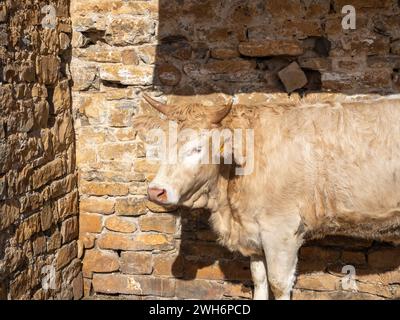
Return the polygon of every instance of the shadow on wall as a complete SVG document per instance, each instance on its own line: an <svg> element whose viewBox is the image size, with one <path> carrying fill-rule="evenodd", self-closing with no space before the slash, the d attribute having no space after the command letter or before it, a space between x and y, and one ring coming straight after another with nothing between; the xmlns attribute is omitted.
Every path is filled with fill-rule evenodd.
<svg viewBox="0 0 400 320"><path fill-rule="evenodd" d="M159 38L156 59L156 67L153 84L164 93L180 95L207 94L211 93L268 92L297 91L301 92L330 91L344 93L369 93L374 92L382 94L398 92L400 87L399 75L400 63L400 24L398 20L399 4L395 1L371 1L365 4L361 1L354 1L356 29L343 30L342 21L351 26L352 12L342 14L342 8L353 1L331 0L314 1L298 0L293 1L235 0L228 1L214 0L197 1L193 0L159 0Z"/></svg>
<svg viewBox="0 0 400 320"><path fill-rule="evenodd" d="M293 295L294 299L366 299L389 298L397 297L396 290L399 276L400 256L400 247L395 247L390 244L357 238L332 236L328 236L322 240L308 242L300 250L297 272L298 276ZM217 235L210 229L209 221L210 212L198 209L191 211L179 210L177 214L181 214L182 232L179 254L172 265L171 271L174 277L186 280L204 279L213 280L224 280L240 286L241 296L249 298L252 294L252 284L249 261L239 253L232 253L225 248L216 244ZM357 279L358 293L344 287L349 284L353 276ZM212 287L208 290L218 290L218 286ZM197 283L199 290L201 290L201 283Z"/></svg>
<svg viewBox="0 0 400 320"><path fill-rule="evenodd" d="M302 94L313 92L334 92L348 94L365 94L369 93L388 94L400 92L400 23L398 16L400 9L397 1L355 1L356 30L344 30L341 22L347 14L342 14L342 7L353 1L329 0L314 1L214 0L197 1L193 0L159 0L159 36L156 57L156 67L153 80L154 88L162 93L183 96L202 94L223 93L227 94L250 93L298 92ZM182 240L179 257L174 262L173 275L187 279L194 279L218 262L224 278L249 284L250 275L248 259L235 255L214 244L215 237L209 232L208 213L196 211L190 214L182 212ZM354 264L361 275L378 273L386 268L394 270L400 262L391 257L397 249L370 241L342 238L330 238L321 242L309 244L302 249L299 268L299 273L319 271L327 272L325 278L341 276L342 267L347 264ZM304 288L313 288L308 282ZM209 278L212 274L203 276Z"/></svg>

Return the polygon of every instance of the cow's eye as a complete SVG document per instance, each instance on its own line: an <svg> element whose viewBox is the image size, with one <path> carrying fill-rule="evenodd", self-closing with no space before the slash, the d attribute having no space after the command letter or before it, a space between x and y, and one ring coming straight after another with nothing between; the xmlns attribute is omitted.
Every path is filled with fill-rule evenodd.
<svg viewBox="0 0 400 320"><path fill-rule="evenodd" d="M203 149L199 146L195 148L193 148L191 153L193 154L200 153L202 150Z"/></svg>

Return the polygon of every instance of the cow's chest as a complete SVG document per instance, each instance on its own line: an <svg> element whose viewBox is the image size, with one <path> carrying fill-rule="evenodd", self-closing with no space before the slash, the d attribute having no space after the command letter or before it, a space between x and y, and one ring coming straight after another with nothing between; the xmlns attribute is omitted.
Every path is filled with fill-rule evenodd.
<svg viewBox="0 0 400 320"><path fill-rule="evenodd" d="M255 255L262 255L262 249L259 226L256 221L248 221L235 218L231 211L225 210L227 211L213 213L211 217L211 223L213 228L219 236L218 239L219 243L226 247L231 251L237 251L246 256Z"/></svg>

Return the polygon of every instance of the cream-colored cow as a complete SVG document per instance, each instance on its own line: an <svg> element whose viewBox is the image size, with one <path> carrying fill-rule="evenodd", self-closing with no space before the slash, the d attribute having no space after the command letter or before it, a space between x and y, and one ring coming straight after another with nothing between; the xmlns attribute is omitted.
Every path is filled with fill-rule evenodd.
<svg viewBox="0 0 400 320"><path fill-rule="evenodd" d="M189 105L184 108L164 105L145 95L146 100L169 119L177 122L179 129L190 128L199 133L186 142L177 141L177 148L183 150L176 163L161 163L158 173L149 186L148 192L150 200L163 205L179 205L191 208L205 208L211 211L210 223L219 236L220 243L230 249L251 257L251 270L255 286L254 299L267 299L269 285L276 299L289 299L295 278L298 250L305 240L319 238L329 235L346 235L363 238L394 241L400 239L400 146L400 100L395 97L352 102L347 100L324 102L299 102L293 105L282 105L276 104L250 108L238 105L207 108L200 105ZM254 161L251 173L246 175L236 175L234 168L245 166L249 155L238 157L233 147L233 164L203 163L204 153L211 143L201 132L205 129L232 129L254 129ZM138 129L164 128L167 121L155 116L138 116L135 123ZM222 140L227 144L232 141Z"/></svg>

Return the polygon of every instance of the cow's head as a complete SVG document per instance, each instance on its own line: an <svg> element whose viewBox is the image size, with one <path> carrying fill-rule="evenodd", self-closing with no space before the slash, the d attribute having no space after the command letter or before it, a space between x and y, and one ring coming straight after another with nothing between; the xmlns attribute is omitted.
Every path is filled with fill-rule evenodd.
<svg viewBox="0 0 400 320"><path fill-rule="evenodd" d="M218 178L220 171L220 159L215 158L229 155L224 150L224 145L230 137L218 139L219 144L216 151L212 136L215 133L219 134L223 128L221 122L230 112L232 103L219 107L210 108L200 105L192 105L185 107L168 106L157 101L144 94L144 99L154 108L166 116L164 120L155 115L143 115L136 118L135 126L145 139L155 127L166 134L167 140L165 144L168 158L161 161L159 169L154 179L148 185L148 196L151 201L163 205L180 205L194 208L203 207L207 205L210 190ZM178 135L176 139L171 138L171 127L174 123Z"/></svg>

